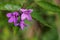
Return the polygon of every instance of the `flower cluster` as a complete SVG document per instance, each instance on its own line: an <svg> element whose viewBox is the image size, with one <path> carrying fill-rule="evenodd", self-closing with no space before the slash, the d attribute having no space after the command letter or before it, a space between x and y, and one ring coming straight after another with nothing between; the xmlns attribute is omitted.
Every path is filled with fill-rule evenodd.
<svg viewBox="0 0 60 40"><path fill-rule="evenodd" d="M29 21L33 20L32 19L31 15L29 14L31 14L33 10L31 9L20 9L21 13L21 16L18 12L8 13L6 16L9 18L8 22L11 23L13 22L15 26L21 26L19 27L23 30L25 26L26 26L28 25L24 23L24 20L27 19ZM18 17L20 17L20 22L18 22Z"/></svg>

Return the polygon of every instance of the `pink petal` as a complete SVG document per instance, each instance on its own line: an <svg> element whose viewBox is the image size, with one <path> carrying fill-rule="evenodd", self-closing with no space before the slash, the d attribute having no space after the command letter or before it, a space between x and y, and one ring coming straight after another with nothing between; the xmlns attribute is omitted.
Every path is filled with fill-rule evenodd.
<svg viewBox="0 0 60 40"><path fill-rule="evenodd" d="M14 20L14 25L17 26L18 25L17 22L18 18L14 17L13 22Z"/></svg>
<svg viewBox="0 0 60 40"><path fill-rule="evenodd" d="M26 9L20 9L20 11L24 12L28 10Z"/></svg>
<svg viewBox="0 0 60 40"><path fill-rule="evenodd" d="M32 19L31 15L27 15L27 20L31 21Z"/></svg>
<svg viewBox="0 0 60 40"><path fill-rule="evenodd" d="M20 24L21 29L23 30L24 28L24 21L21 21Z"/></svg>
<svg viewBox="0 0 60 40"><path fill-rule="evenodd" d="M32 13L33 10L31 9L27 10L30 12L28 13Z"/></svg>
<svg viewBox="0 0 60 40"><path fill-rule="evenodd" d="M10 23L14 22L13 21L13 18L12 17L7 21Z"/></svg>
<svg viewBox="0 0 60 40"><path fill-rule="evenodd" d="M12 16L12 15L13 14L9 13L6 15L8 18Z"/></svg>
<svg viewBox="0 0 60 40"><path fill-rule="evenodd" d="M14 15L18 16L19 15L18 12L13 12L13 16Z"/></svg>
<svg viewBox="0 0 60 40"><path fill-rule="evenodd" d="M14 22L15 24L17 22L17 18L15 16L13 20Z"/></svg>
<svg viewBox="0 0 60 40"><path fill-rule="evenodd" d="M22 31L24 29L24 25L22 24L20 24Z"/></svg>
<svg viewBox="0 0 60 40"><path fill-rule="evenodd" d="M22 20L26 19L27 15L23 13L21 16L21 20Z"/></svg>

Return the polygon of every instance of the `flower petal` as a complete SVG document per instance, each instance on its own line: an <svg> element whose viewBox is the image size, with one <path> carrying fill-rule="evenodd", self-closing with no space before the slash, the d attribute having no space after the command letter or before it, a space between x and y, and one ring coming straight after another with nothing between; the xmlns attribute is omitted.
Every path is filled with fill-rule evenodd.
<svg viewBox="0 0 60 40"><path fill-rule="evenodd" d="M27 15L23 13L21 16L21 20L22 20L26 19Z"/></svg>
<svg viewBox="0 0 60 40"><path fill-rule="evenodd" d="M12 15L13 14L9 13L6 15L8 18L12 16Z"/></svg>
<svg viewBox="0 0 60 40"><path fill-rule="evenodd" d="M20 11L24 12L28 10L26 9L20 9Z"/></svg>
<svg viewBox="0 0 60 40"><path fill-rule="evenodd" d="M18 26L20 24L18 23L14 23L15 26Z"/></svg>
<svg viewBox="0 0 60 40"><path fill-rule="evenodd" d="M34 10L31 9L29 9L28 12L30 13Z"/></svg>
<svg viewBox="0 0 60 40"><path fill-rule="evenodd" d="M17 26L18 25L17 22L18 18L16 17L14 17L13 22L14 20L14 25Z"/></svg>
<svg viewBox="0 0 60 40"><path fill-rule="evenodd" d="M20 24L22 31L24 29L24 25L22 24Z"/></svg>
<svg viewBox="0 0 60 40"><path fill-rule="evenodd" d="M13 17L12 17L7 21L10 23L14 22L13 21Z"/></svg>
<svg viewBox="0 0 60 40"><path fill-rule="evenodd" d="M24 26L24 21L21 21L20 24L21 29L23 30L25 25Z"/></svg>
<svg viewBox="0 0 60 40"><path fill-rule="evenodd" d="M27 20L31 21L32 19L31 15L27 15Z"/></svg>
<svg viewBox="0 0 60 40"><path fill-rule="evenodd" d="M13 12L13 16L14 15L18 16L19 15L18 12Z"/></svg>

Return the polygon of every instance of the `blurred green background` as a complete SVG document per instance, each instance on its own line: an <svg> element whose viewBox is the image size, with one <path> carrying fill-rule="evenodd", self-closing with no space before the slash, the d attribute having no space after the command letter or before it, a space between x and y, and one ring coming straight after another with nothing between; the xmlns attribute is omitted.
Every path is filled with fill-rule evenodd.
<svg viewBox="0 0 60 40"><path fill-rule="evenodd" d="M60 40L60 0L0 0L0 40ZM24 30L22 30L18 27L15 27L12 22L11 24L9 23L8 22L8 18L6 16L7 13L10 12L19 11L20 8L33 9L33 12L31 14L33 20L30 22L26 20L25 19L25 24L26 22L29 26L24 28Z"/></svg>

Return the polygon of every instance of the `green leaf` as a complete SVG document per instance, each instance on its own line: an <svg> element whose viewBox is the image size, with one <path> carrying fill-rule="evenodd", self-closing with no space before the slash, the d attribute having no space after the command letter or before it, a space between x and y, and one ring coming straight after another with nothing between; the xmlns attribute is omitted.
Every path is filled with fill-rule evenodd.
<svg viewBox="0 0 60 40"><path fill-rule="evenodd" d="M21 7L18 5L8 4L4 4L6 5L2 5L0 6L0 10L11 10L9 11L19 10Z"/></svg>
<svg viewBox="0 0 60 40"><path fill-rule="evenodd" d="M31 14L33 18L40 22L41 23L46 26L50 27L52 26L48 25L48 23L42 18L41 13L34 10L35 11Z"/></svg>
<svg viewBox="0 0 60 40"><path fill-rule="evenodd" d="M21 4L20 0L6 0L8 1L4 0L4 1L1 0L0 5L0 10L7 10L11 11L18 10L21 8Z"/></svg>
<svg viewBox="0 0 60 40"><path fill-rule="evenodd" d="M59 14L60 10L60 7L52 4L48 2L42 1L35 1L38 5L48 11L58 12Z"/></svg>

